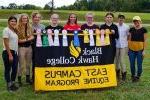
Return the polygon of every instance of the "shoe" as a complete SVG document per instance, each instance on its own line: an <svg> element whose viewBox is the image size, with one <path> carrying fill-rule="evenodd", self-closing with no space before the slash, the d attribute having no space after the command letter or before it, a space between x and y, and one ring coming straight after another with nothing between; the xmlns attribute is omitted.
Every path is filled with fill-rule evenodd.
<svg viewBox="0 0 150 100"><path fill-rule="evenodd" d="M135 76L136 80L136 82L139 82L140 81L140 77L139 76Z"/></svg>
<svg viewBox="0 0 150 100"><path fill-rule="evenodd" d="M12 84L11 87L10 87L12 91L14 91L18 90L18 87L14 84Z"/></svg>
<svg viewBox="0 0 150 100"><path fill-rule="evenodd" d="M133 83L136 82L136 77L135 76L131 76L131 78Z"/></svg>
<svg viewBox="0 0 150 100"><path fill-rule="evenodd" d="M120 80L120 70L116 70L116 75L118 80Z"/></svg>
<svg viewBox="0 0 150 100"><path fill-rule="evenodd" d="M18 82L20 88L22 86L21 77L22 76L18 76Z"/></svg>
<svg viewBox="0 0 150 100"><path fill-rule="evenodd" d="M126 79L126 73L128 72L123 72L122 75L122 80L125 81Z"/></svg>
<svg viewBox="0 0 150 100"><path fill-rule="evenodd" d="M132 76L132 81L133 83L138 82L139 82L140 78L139 76Z"/></svg>
<svg viewBox="0 0 150 100"><path fill-rule="evenodd" d="M26 83L30 84L31 86L33 82L30 80L30 76L28 75L26 75Z"/></svg>

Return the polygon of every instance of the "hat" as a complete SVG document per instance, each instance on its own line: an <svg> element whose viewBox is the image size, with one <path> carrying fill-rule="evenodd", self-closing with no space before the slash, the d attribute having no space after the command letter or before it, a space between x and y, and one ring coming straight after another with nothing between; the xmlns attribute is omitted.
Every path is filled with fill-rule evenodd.
<svg viewBox="0 0 150 100"><path fill-rule="evenodd" d="M134 16L133 18L133 22L134 20L141 21L141 18L138 16Z"/></svg>

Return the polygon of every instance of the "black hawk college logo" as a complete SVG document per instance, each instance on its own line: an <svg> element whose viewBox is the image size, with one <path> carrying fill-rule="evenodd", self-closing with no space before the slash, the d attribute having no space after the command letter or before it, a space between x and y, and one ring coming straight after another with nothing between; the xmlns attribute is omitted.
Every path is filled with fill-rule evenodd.
<svg viewBox="0 0 150 100"><path fill-rule="evenodd" d="M81 52L81 48L79 47L75 47L73 43L73 41L72 39L70 46L69 45L70 54L76 58L78 58Z"/></svg>

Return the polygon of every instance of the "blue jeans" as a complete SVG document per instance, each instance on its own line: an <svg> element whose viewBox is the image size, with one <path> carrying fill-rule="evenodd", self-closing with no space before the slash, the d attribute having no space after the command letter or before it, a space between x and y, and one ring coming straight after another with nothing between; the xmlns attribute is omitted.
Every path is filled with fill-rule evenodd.
<svg viewBox="0 0 150 100"><path fill-rule="evenodd" d="M142 54L143 50L137 51L135 51L129 50L128 55L129 55L130 67L132 76L138 75L136 76L140 77L142 73L142 69L143 55ZM137 74L136 72L135 63L137 58Z"/></svg>

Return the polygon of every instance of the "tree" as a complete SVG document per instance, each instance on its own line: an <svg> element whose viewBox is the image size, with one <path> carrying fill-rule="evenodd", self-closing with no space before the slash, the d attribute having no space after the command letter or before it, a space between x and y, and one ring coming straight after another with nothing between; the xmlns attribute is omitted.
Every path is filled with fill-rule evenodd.
<svg viewBox="0 0 150 100"><path fill-rule="evenodd" d="M51 9L49 5L47 4L45 4L44 8L42 9L47 10Z"/></svg>
<svg viewBox="0 0 150 100"><path fill-rule="evenodd" d="M10 3L8 6L9 9L16 9L17 8L17 4L13 3Z"/></svg>
<svg viewBox="0 0 150 100"><path fill-rule="evenodd" d="M47 4L50 8L50 13L53 13L54 7L54 0L52 0L48 3Z"/></svg>

